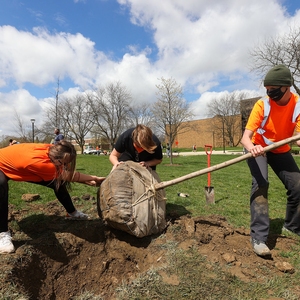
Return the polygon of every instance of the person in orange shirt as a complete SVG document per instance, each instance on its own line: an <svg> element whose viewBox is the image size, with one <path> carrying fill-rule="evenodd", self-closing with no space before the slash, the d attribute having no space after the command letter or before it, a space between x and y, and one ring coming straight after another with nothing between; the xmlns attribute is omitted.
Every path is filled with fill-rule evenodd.
<svg viewBox="0 0 300 300"><path fill-rule="evenodd" d="M285 65L277 65L270 69L266 75L264 81L264 85L268 96L256 102L252 110L245 128L241 142L247 152L251 152L252 156L247 162L252 176L252 186L250 198L251 227L250 240L254 251L257 255L266 256L271 254L270 248L266 245L270 226L268 207L268 190L269 186L268 175L268 163L284 185L287 191L287 200L286 213L282 231L290 231L300 236L300 171L290 151L290 146L287 144L265 154L264 147L272 143L300 133L300 124L298 96L290 91L293 81L290 70ZM300 141L297 141L297 145L300 146Z"/></svg>
<svg viewBox="0 0 300 300"><path fill-rule="evenodd" d="M94 186L100 185L105 178L81 173L75 171L76 161L76 152L74 146L69 142L63 140L55 144L43 144L29 143L17 144L12 147L7 147L0 149L0 253L10 253L15 251L14 246L11 240L11 235L8 229L8 195L9 189L8 182L9 180L29 182L41 185L53 189L57 198L66 210L66 219L88 219L88 216L82 212L75 209L68 191L72 182L76 182Z"/></svg>
<svg viewBox="0 0 300 300"><path fill-rule="evenodd" d="M135 128L131 128L121 134L116 143L109 157L109 159L113 166L112 171L122 162L127 161L133 161L137 162L143 166L153 168L151 169L156 170L156 166L162 162L162 151L161 144L159 140L152 132L150 128L142 124L138 124Z"/></svg>

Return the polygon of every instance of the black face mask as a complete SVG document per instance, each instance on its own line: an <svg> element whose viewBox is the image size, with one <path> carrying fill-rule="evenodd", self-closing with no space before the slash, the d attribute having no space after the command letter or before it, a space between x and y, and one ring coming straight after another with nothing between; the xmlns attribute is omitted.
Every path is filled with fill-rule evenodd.
<svg viewBox="0 0 300 300"><path fill-rule="evenodd" d="M277 102L277 101L281 100L285 93L286 93L287 89L283 92L281 90L282 87L279 87L279 88L268 90L267 91L267 95L273 100Z"/></svg>

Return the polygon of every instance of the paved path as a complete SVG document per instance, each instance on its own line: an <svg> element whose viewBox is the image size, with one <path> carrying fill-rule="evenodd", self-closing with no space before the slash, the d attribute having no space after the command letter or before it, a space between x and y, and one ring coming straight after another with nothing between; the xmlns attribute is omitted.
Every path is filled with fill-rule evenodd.
<svg viewBox="0 0 300 300"><path fill-rule="evenodd" d="M225 154L223 150L213 150L211 155L221 154L234 155L240 155L245 153L241 151L226 151L225 149ZM179 152L179 155L182 156L200 155L206 155L206 152L204 151L198 151L194 152L190 151L192 152ZM177 154L177 152L176 152L172 154L174 154L175 157ZM164 154L165 156L165 153Z"/></svg>

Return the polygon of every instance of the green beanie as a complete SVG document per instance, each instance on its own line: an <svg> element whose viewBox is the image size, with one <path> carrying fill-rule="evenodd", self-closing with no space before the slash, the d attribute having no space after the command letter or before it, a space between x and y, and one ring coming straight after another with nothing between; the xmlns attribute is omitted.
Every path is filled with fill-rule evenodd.
<svg viewBox="0 0 300 300"><path fill-rule="evenodd" d="M292 84L292 76L290 71L286 66L281 64L281 65L274 66L273 68L269 70L265 77L264 82L264 86L291 86Z"/></svg>

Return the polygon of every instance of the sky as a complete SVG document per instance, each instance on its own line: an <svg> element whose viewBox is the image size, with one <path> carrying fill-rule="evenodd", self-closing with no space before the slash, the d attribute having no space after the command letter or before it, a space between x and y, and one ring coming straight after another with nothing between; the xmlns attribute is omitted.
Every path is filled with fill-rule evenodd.
<svg viewBox="0 0 300 300"><path fill-rule="evenodd" d="M243 91L254 97L265 93L261 83L264 75L258 76L250 72L251 61L250 50L262 40L288 32L291 26L300 27L300 0L158 0L10 0L1 0L0 11L0 136L17 134L17 115L28 130L32 129L31 119L35 119L35 127L41 125L45 119L44 111L55 98L58 79L60 84L60 97L70 96L118 81L131 93L133 103L153 103L157 100L156 91L161 78L172 78L182 86L185 98L190 105L196 119L207 118L207 104L212 99L234 91Z"/></svg>

